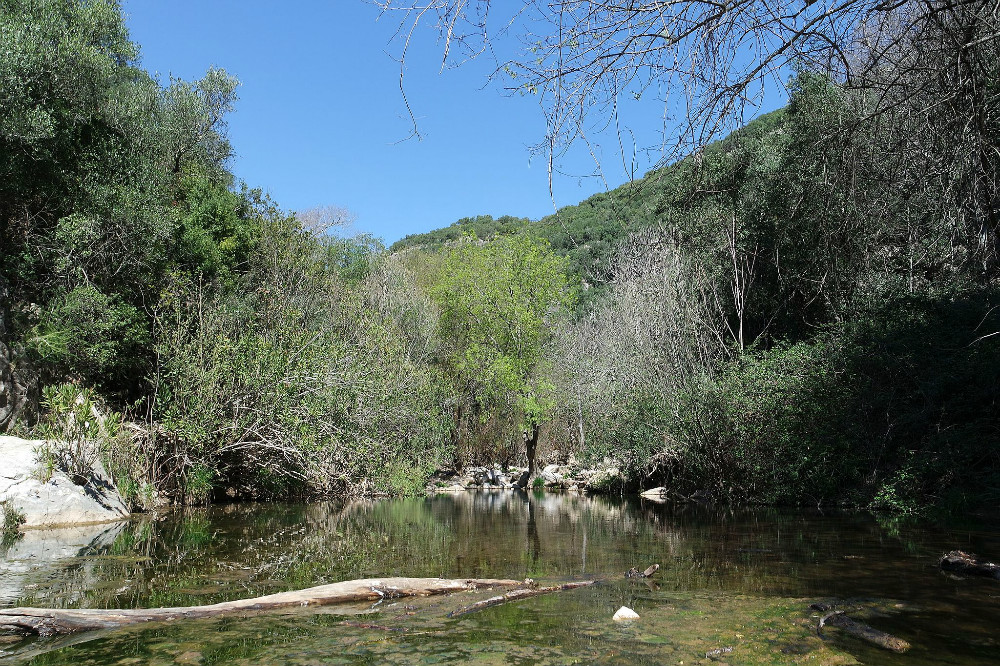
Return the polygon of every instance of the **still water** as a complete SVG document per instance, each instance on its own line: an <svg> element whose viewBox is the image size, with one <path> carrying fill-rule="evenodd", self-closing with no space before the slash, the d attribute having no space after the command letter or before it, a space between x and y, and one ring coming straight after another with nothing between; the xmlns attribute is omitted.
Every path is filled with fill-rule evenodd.
<svg viewBox="0 0 1000 666"><path fill-rule="evenodd" d="M868 514L670 506L636 500L568 495L483 492L379 502L233 505L187 510L113 526L31 533L0 549L0 606L132 607L206 604L357 578L391 576L532 578L544 584L608 576L599 585L523 600L450 620L445 614L491 594L483 592L413 600L157 624L0 646L0 664L630 664L1000 664L1000 582L990 579L961 579L941 573L934 564L942 552L958 548L1000 558L1000 528L972 524L949 528L880 522ZM907 640L914 646L905 656L879 650L829 627L818 637L812 602L840 603L852 617ZM623 578L624 570L661 564L652 581ZM635 610L641 619L620 625L610 618L623 605Z"/></svg>

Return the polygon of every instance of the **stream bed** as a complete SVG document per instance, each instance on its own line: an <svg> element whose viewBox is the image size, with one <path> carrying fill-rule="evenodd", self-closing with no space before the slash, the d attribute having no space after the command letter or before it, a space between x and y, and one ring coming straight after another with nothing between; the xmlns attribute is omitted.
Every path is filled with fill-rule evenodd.
<svg viewBox="0 0 1000 666"><path fill-rule="evenodd" d="M509 603L449 620L446 613L491 595L487 592L135 626L113 631L0 644L0 664L630 664L1000 664L1000 580L952 577L935 566L942 553L957 548L1000 559L1000 526L971 523L947 527L880 521L866 513L717 508L566 494L493 491L374 502L289 504L236 504L184 510L109 526L31 532L0 548L0 607L123 608L208 604L350 579L387 576L531 578L543 584L608 577L597 585ZM909 641L913 648L901 655L876 648L829 627L817 636L819 613L808 607L816 602L838 605L854 618ZM627 579L622 573L656 563L661 569L650 579ZM616 624L611 617L621 605L636 610L639 620Z"/></svg>

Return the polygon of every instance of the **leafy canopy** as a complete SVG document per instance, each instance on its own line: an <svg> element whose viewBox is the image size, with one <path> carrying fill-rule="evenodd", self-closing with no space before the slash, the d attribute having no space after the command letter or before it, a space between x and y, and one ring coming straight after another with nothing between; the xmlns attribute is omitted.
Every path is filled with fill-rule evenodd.
<svg viewBox="0 0 1000 666"><path fill-rule="evenodd" d="M544 383L538 378L544 343L551 336L555 311L572 305L573 293L567 280L567 260L553 253L547 241L524 234L497 237L485 243L469 237L448 249L439 280L432 290L432 296L441 308L440 326L442 335L450 346L447 360L460 385L482 403L512 405L521 409L527 422L536 422L546 410Z"/></svg>

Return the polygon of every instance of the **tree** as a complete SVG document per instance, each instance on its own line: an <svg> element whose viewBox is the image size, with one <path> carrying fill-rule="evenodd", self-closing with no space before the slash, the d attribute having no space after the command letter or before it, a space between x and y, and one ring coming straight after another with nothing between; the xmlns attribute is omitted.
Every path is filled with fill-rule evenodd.
<svg viewBox="0 0 1000 666"><path fill-rule="evenodd" d="M0 429L9 427L15 415L38 403L40 382L78 377L121 402L135 402L142 394L152 362L150 304L157 301L171 259L210 278L244 262L252 242L241 197L230 190L233 179L225 165L230 153L223 120L235 101L236 80L219 69L210 70L202 80L192 83L174 80L164 87L137 65L138 46L130 40L119 3L113 0L6 0L0 6L0 167Z"/></svg>
<svg viewBox="0 0 1000 666"><path fill-rule="evenodd" d="M553 332L557 311L570 305L573 298L566 275L567 261L553 253L545 241L523 234L496 237L486 243L467 236L449 249L438 281L432 290L432 296L441 308L440 323L441 333L448 343L446 363L460 391L469 398L477 411L514 409L521 416L528 468L520 483L523 487L533 473L539 427L551 405L548 387L540 371L543 360L543 346Z"/></svg>
<svg viewBox="0 0 1000 666"><path fill-rule="evenodd" d="M509 90L540 94L548 123L545 141L551 155L567 142L586 136L588 117L596 112L602 123L617 113L619 97L654 95L664 100L666 118L678 123L677 147L682 153L703 145L744 121L744 112L755 110L769 82L782 84L790 65L831 73L838 83L882 89L880 112L893 109L896 89L914 93L913 76L929 71L921 55L944 52L957 61L954 77L962 80L960 102L973 89L982 102L991 87L981 78L1000 32L1000 21L994 4L977 0L845 0L825 2L742 0L721 3L714 0L651 0L632 2L601 0L525 0L505 6L490 0L374 0L384 13L395 11L400 17L401 61L419 23L435 21L443 41L445 62L488 54L498 59L496 75L507 75ZM494 37L518 32L524 49L515 54L506 53ZM947 75L946 63L936 61L930 69Z"/></svg>

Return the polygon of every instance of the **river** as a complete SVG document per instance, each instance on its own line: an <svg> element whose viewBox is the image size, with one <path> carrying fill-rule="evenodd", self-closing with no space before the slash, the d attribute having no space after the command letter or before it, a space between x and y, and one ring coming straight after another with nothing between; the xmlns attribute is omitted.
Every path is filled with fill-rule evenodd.
<svg viewBox="0 0 1000 666"><path fill-rule="evenodd" d="M481 492L376 502L289 504L238 504L180 510L158 518L70 531L34 532L0 549L0 606L131 607L205 604L350 579L396 575L409 576L532 578L543 583L610 577L596 586L536 597L453 619L445 614L488 594L475 593L260 615L182 621L0 646L0 664L575 664L973 664L1000 663L1000 580L951 577L936 568L937 557L956 547L996 558L1000 555L1000 528L971 523L947 528L877 519L866 513L660 505L642 500L538 493ZM836 603L854 618L909 641L913 647L905 656L886 652L830 628L817 637L815 602ZM662 567L651 580L624 578L623 571L655 563ZM621 605L636 610L639 620L615 623L611 617Z"/></svg>

